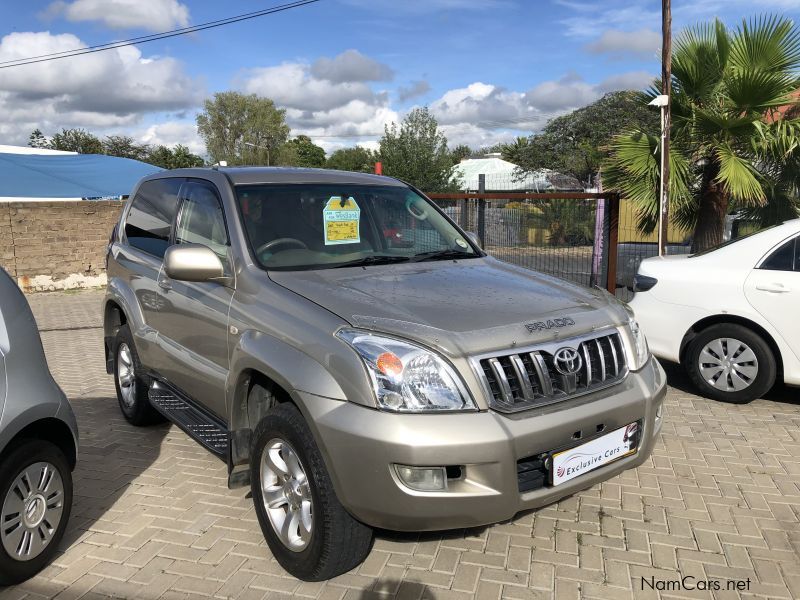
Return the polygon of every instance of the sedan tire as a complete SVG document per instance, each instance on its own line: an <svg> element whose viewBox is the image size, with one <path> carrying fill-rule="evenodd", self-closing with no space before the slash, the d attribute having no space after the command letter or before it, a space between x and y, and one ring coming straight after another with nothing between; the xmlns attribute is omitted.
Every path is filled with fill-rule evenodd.
<svg viewBox="0 0 800 600"><path fill-rule="evenodd" d="M724 323L711 326L703 330L692 339L684 357L684 367L692 381L702 395L720 401L741 404L760 398L771 389L775 381L777 368L774 355L770 347L763 338L748 328L741 325Z"/></svg>

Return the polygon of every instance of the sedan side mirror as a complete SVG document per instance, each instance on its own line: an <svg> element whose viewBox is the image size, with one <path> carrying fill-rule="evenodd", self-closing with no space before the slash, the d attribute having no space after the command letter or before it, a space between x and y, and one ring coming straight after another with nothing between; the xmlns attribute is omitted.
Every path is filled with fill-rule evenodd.
<svg viewBox="0 0 800 600"><path fill-rule="evenodd" d="M169 247L166 251L164 258L164 267L166 275L170 278L181 281L202 282L224 277L224 267L218 256L207 246L200 244L180 244Z"/></svg>
<svg viewBox="0 0 800 600"><path fill-rule="evenodd" d="M467 237L468 237L473 244L482 249L482 244L480 239L476 233L472 232L465 232Z"/></svg>

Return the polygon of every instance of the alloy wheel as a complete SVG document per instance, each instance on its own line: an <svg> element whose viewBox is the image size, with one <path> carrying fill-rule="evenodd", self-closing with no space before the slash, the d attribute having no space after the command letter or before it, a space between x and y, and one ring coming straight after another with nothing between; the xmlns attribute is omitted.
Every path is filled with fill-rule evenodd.
<svg viewBox="0 0 800 600"><path fill-rule="evenodd" d="M129 346L125 342L121 342L118 348L118 356L116 374L117 380L124 404L128 408L133 408L136 397L136 384L135 369L132 354Z"/></svg>
<svg viewBox="0 0 800 600"><path fill-rule="evenodd" d="M305 470L296 452L288 442L278 438L273 438L265 446L260 459L261 487L264 507L274 530L283 544L292 551L299 552L305 549L310 542L313 529L313 504L310 486Z"/></svg>

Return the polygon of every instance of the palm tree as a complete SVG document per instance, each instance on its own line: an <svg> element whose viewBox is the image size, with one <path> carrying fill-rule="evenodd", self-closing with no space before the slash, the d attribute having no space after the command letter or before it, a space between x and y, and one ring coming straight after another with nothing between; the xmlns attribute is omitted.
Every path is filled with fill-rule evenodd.
<svg viewBox="0 0 800 600"><path fill-rule="evenodd" d="M790 20L775 16L760 16L744 22L734 30L728 30L719 20L684 30L677 39L672 62L670 206L676 223L686 229L694 229L693 248L699 251L721 243L725 217L731 209L764 207L769 197L785 201L786 184L794 189L799 171L795 168L800 140L800 120L784 107L798 104L794 94L800 87L800 33ZM640 229L652 232L658 219L659 137L656 132L630 131L612 139L610 157L603 169L603 185L638 203ZM659 80L641 98L647 103L660 92Z"/></svg>

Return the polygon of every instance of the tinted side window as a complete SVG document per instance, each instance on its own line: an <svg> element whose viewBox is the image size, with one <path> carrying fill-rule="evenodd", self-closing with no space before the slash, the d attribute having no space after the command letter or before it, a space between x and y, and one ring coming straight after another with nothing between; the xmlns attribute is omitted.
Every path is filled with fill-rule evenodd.
<svg viewBox="0 0 800 600"><path fill-rule="evenodd" d="M208 185L196 183L189 183L182 191L183 201L176 231L176 243L193 243L206 245L222 258L226 258L228 240L222 206L215 191Z"/></svg>
<svg viewBox="0 0 800 600"><path fill-rule="evenodd" d="M797 244L797 237L783 244L768 257L762 264L760 268L766 270L791 271L797 268L795 264L797 252L796 248Z"/></svg>
<svg viewBox="0 0 800 600"><path fill-rule="evenodd" d="M795 245L794 271L800 272L800 237L794 239Z"/></svg>
<svg viewBox="0 0 800 600"><path fill-rule="evenodd" d="M178 195L182 180L175 178L154 180L145 182L140 186L132 202L131 208L125 223L125 234L129 244L158 257L163 257L169 243L171 225L177 209Z"/></svg>

